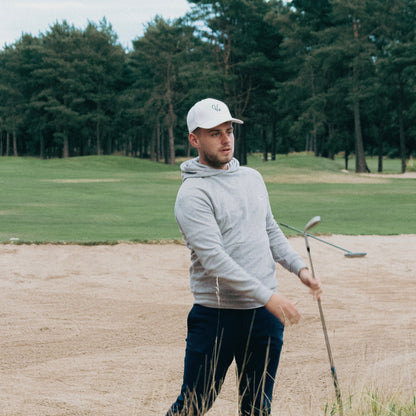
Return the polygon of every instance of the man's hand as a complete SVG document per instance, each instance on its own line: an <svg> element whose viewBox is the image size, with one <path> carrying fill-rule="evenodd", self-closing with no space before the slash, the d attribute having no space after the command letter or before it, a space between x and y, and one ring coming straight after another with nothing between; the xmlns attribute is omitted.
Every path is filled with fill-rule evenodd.
<svg viewBox="0 0 416 416"><path fill-rule="evenodd" d="M299 277L303 284L304 284L310 288L313 296L315 300L321 299L322 289L320 280L318 278L314 278L310 270L306 268L302 268L299 273Z"/></svg>
<svg viewBox="0 0 416 416"><path fill-rule="evenodd" d="M282 295L278 294L273 294L265 306L267 310L277 317L284 326L298 323L301 316L296 308L296 304L290 301ZM314 278L310 270L306 268L302 268L299 273L299 277L303 284L309 287L312 294L315 300L321 299L322 289L320 280L318 278Z"/></svg>
<svg viewBox="0 0 416 416"><path fill-rule="evenodd" d="M279 319L284 326L298 323L300 319L301 315L297 310L294 303L290 302L287 298L279 294L273 294L265 306L266 309Z"/></svg>

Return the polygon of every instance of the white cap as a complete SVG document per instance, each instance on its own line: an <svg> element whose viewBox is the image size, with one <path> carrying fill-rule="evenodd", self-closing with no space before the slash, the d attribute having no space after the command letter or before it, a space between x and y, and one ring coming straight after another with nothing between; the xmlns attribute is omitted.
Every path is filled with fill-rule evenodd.
<svg viewBox="0 0 416 416"><path fill-rule="evenodd" d="M243 125L243 121L232 117L230 112L226 104L218 100L210 98L207 98L196 103L188 112L187 119L188 130L190 134L197 128L209 129L217 126L225 122L230 121Z"/></svg>

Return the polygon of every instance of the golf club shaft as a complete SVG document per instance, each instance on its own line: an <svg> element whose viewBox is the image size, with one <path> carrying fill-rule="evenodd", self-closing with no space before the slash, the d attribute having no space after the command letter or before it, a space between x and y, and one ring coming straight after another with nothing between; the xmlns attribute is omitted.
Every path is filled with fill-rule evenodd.
<svg viewBox="0 0 416 416"><path fill-rule="evenodd" d="M334 363L330 345L325 321L321 301L320 299L317 300L319 309L320 317L324 335L327 350L330 363L331 374L333 379L334 387L340 415L343 416L343 409L341 393L337 375ZM309 259L312 275L315 280L315 274L309 245L307 233L305 233L305 241Z"/></svg>
<svg viewBox="0 0 416 416"><path fill-rule="evenodd" d="M336 245L320 238L311 234L307 233L306 234L307 236L315 239L321 242L341 250L347 253L347 255L361 257L366 255L366 253L362 252L358 253L354 253L349 250ZM294 227L283 223L278 223L281 225L285 227L298 232L302 234L304 233L303 231L298 229Z"/></svg>
<svg viewBox="0 0 416 416"><path fill-rule="evenodd" d="M336 396L337 401L339 408L341 416L343 415L342 399L341 394L340 388L336 371L331 350L325 321L323 313L322 305L320 299L318 299L318 304L320 315L322 325L328 354L329 359L330 363L330 367L334 385Z"/></svg>
<svg viewBox="0 0 416 416"><path fill-rule="evenodd" d="M318 237L308 233L306 233L307 236L315 239L319 241L332 246L348 253L350 253L350 250L345 249L341 247L331 243ZM294 227L283 223L278 223L281 225L288 228L303 234L303 231L298 229Z"/></svg>

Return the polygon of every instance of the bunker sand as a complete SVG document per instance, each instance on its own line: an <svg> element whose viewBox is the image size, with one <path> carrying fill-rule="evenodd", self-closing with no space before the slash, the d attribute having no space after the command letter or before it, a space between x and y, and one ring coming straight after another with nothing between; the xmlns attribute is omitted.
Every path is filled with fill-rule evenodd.
<svg viewBox="0 0 416 416"><path fill-rule="evenodd" d="M188 278L189 254L187 247L177 244L122 244L109 246L43 245L0 245L0 416L39 416L84 415L107 416L163 415L178 394L181 383L186 331L186 316L192 304ZM368 252L367 257L348 259L341 251L310 239L316 274L321 278L324 288L323 306L335 363L344 400L352 395L353 402L373 391L393 393L406 400L416 392L416 235L351 237L334 235L324 239L351 250ZM298 325L286 328L285 341L274 394L273 415L322 415L325 404L336 402L317 305L297 278L278 266L279 291L297 302L303 318ZM220 395L208 416L236 416L235 372L231 367ZM307 255L302 237L289 240L307 262Z"/></svg>

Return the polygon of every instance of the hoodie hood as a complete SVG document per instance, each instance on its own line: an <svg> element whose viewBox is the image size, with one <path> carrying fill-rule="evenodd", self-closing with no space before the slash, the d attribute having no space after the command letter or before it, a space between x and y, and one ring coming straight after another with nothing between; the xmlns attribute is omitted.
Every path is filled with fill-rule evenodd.
<svg viewBox="0 0 416 416"><path fill-rule="evenodd" d="M199 163L199 157L185 161L180 166L183 181L189 178L200 178L213 176L221 174L225 174L234 172L239 169L240 166L238 160L234 158L228 163L228 170L218 169L213 168L209 166Z"/></svg>

